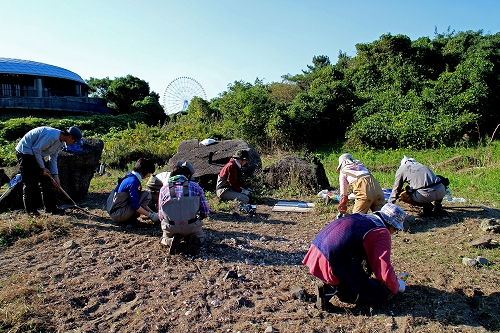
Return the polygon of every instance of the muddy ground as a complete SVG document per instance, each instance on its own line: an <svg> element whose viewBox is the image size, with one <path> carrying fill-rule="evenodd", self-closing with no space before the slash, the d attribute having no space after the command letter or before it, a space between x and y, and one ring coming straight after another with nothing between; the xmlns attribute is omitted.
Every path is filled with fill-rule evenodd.
<svg viewBox="0 0 500 333"><path fill-rule="evenodd" d="M500 286L499 251L495 242L500 237L493 233L494 243L488 248L478 249L468 246L469 242L484 235L478 224L485 219L499 218L498 211L489 212L477 207L447 207L447 214L436 218L420 218L416 208L403 206L414 220L409 231L393 235L393 264L397 273L409 272L407 291L385 306L377 307L355 306L333 301L338 308L332 313L321 311L315 307L314 285L316 281L301 262L315 235L333 218L333 214L316 210L308 213L286 212L272 212L273 199L260 204L254 217L245 216L240 222L229 212L213 211L204 228L208 239L197 256L171 255L158 243L161 235L160 227L124 228L109 220L102 206L107 194L90 194L81 206L88 207L89 214L70 207L64 216L43 215L32 223L39 225L58 222L65 226L62 230L41 231L38 235L21 239L0 248L2 325L0 331L107 332L404 332L478 332L500 330ZM491 261L487 266L467 267L462 262L462 257L476 258L480 254ZM0 214L0 223L9 223L25 215L21 211ZM301 299L293 296L298 286L306 291ZM12 319L23 308L22 321Z"/></svg>

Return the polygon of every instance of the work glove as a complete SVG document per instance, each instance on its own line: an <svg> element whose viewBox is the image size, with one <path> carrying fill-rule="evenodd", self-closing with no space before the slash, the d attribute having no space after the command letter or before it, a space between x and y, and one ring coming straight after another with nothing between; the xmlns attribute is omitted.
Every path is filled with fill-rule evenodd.
<svg viewBox="0 0 500 333"><path fill-rule="evenodd" d="M339 199L339 204L337 208L339 212L339 213L344 214L348 211L347 210L348 196L346 195L341 195Z"/></svg>
<svg viewBox="0 0 500 333"><path fill-rule="evenodd" d="M149 213L149 217L153 222L157 223L155 222L159 222L159 217L157 213L151 212Z"/></svg>
<svg viewBox="0 0 500 333"><path fill-rule="evenodd" d="M399 279L398 278L399 287L398 292L402 292L401 293L405 292L406 287L406 283L403 280Z"/></svg>
<svg viewBox="0 0 500 333"><path fill-rule="evenodd" d="M246 189L242 188L241 193L248 196L250 195L250 191Z"/></svg>

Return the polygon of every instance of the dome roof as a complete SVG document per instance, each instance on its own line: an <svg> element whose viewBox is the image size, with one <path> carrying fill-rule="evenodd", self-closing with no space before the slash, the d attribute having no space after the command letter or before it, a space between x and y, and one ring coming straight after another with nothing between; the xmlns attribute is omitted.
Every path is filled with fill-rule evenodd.
<svg viewBox="0 0 500 333"><path fill-rule="evenodd" d="M52 77L70 80L79 82L88 85L78 74L63 68L51 65L33 61L16 59L8 58L0 58L0 74L15 74L32 75Z"/></svg>

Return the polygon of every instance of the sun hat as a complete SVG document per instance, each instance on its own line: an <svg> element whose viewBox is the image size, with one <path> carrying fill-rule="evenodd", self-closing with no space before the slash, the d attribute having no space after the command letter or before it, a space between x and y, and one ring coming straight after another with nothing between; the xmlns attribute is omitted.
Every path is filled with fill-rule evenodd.
<svg viewBox="0 0 500 333"><path fill-rule="evenodd" d="M413 158L410 158L405 155L404 155L403 159L401 161L401 166L405 164L407 163L405 162L410 162L414 163L417 161Z"/></svg>
<svg viewBox="0 0 500 333"><path fill-rule="evenodd" d="M403 224L406 218L406 214L404 210L396 204L390 203L386 203L379 212L387 223L399 230L404 230Z"/></svg>
<svg viewBox="0 0 500 333"><path fill-rule="evenodd" d="M234 158L246 160L249 158L249 154L247 150L237 150L233 155L232 157Z"/></svg>
<svg viewBox="0 0 500 333"><path fill-rule="evenodd" d="M345 153L340 156L338 160L339 162L338 166L336 170L337 174L345 165L349 164L353 164L355 163L352 157L349 153Z"/></svg>

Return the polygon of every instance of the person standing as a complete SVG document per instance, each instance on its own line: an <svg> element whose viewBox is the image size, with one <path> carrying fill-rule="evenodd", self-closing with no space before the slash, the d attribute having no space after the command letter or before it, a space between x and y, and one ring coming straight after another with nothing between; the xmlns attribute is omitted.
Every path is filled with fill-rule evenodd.
<svg viewBox="0 0 500 333"><path fill-rule="evenodd" d="M171 171L169 180L164 184L160 190L158 206L163 235L160 243L168 247L171 255L182 252L181 243L184 240L187 245L186 252L194 256L198 253L200 245L204 242L205 236L202 228L203 224L202 219L208 217L210 213L208 204L205 197L204 192L200 185L193 180L194 169L189 162L179 163Z"/></svg>
<svg viewBox="0 0 500 333"><path fill-rule="evenodd" d="M317 307L326 311L331 306L330 301L334 295L342 302L365 305L374 305L381 304L389 300L399 292L404 292L406 287L405 282L397 278L391 263L391 235L398 230L403 230L403 223L407 214L398 206L389 202L380 209L372 214L356 213L335 220L329 224L315 237L302 263L308 267L311 274L322 281L317 286Z"/></svg>
<svg viewBox="0 0 500 333"><path fill-rule="evenodd" d="M404 156L398 169L395 176L395 180L391 194L389 198L389 202L395 203L397 199L410 204L423 207L423 215L430 215L433 211L437 214L442 212L442 201L446 194L446 186L448 186L448 179L444 177L435 175L431 169L423 164L418 162L414 158L410 158ZM406 183L410 185L403 190L403 186Z"/></svg>
<svg viewBox="0 0 500 333"><path fill-rule="evenodd" d="M351 213L359 213L357 212L367 213L370 208L372 212L379 211L386 202L382 188L373 176L360 160L354 160L350 154L346 153L339 157L339 163L336 170L339 175L340 196L339 201L338 210L341 215L343 215L347 212L348 194L348 185L352 186L355 197L355 203Z"/></svg>
<svg viewBox="0 0 500 333"><path fill-rule="evenodd" d="M58 166L57 164L58 154L65 144L69 147L82 139L82 133L78 128L73 126L63 131L47 126L42 126L33 129L26 133L16 146L16 155L20 169L21 176L23 184L23 200L25 209L28 214L35 216L40 216L37 205L41 194L46 213L61 214L64 210L56 206L55 197L52 191L53 185L57 187L61 185L58 175Z"/></svg>
<svg viewBox="0 0 500 333"><path fill-rule="evenodd" d="M138 223L137 218L141 215L147 216L155 223L159 221L158 214L153 211L148 205L151 200L151 193L148 191L143 191L141 183L143 179L150 176L155 170L155 165L150 159L144 158L140 158L136 163L132 171L127 173L124 178L119 178L117 186L109 195L107 201L107 211L112 220L119 223L125 223L133 225Z"/></svg>
<svg viewBox="0 0 500 333"><path fill-rule="evenodd" d="M248 204L250 200L250 191L246 187L242 179L242 175L241 168L245 166L249 157L249 154L247 150L237 150L233 155L229 162L223 167L218 176L216 188L216 193L220 200L227 201L236 200L243 204Z"/></svg>

